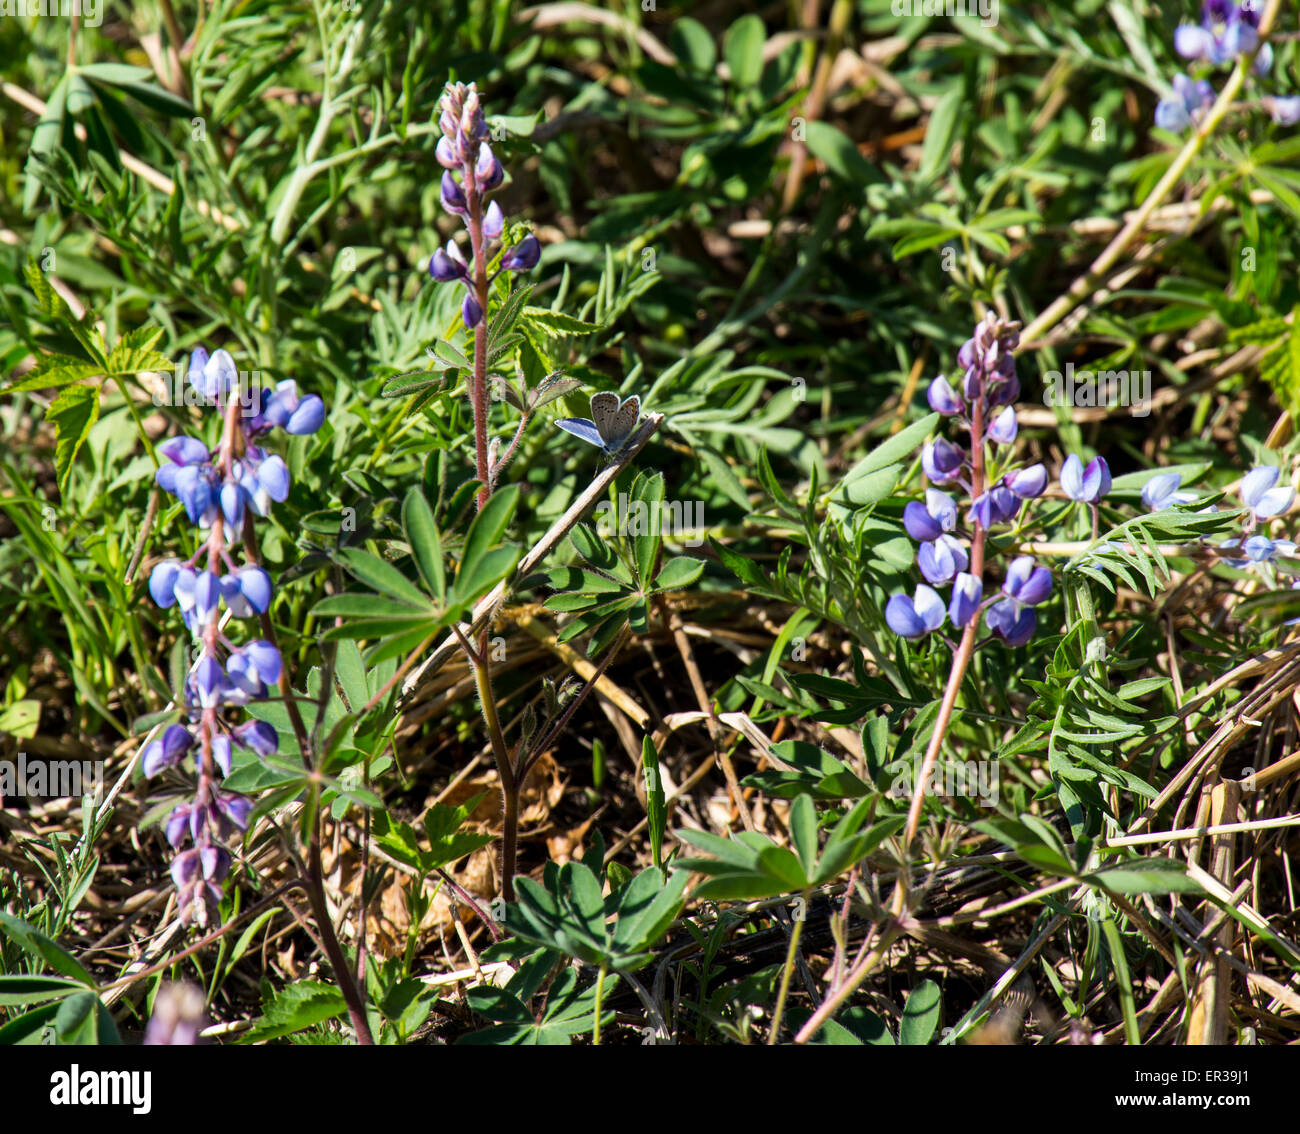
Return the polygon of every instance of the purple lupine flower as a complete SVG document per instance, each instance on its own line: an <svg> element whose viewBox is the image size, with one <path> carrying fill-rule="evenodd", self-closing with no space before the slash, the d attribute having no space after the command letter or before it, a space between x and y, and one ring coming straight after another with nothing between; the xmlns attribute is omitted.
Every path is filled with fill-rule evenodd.
<svg viewBox="0 0 1300 1134"><path fill-rule="evenodd" d="M977 612L982 599L983 587L981 580L966 572L956 575L949 607L949 615L955 627L964 628Z"/></svg>
<svg viewBox="0 0 1300 1134"><path fill-rule="evenodd" d="M217 349L210 357L204 348L198 347L192 353L188 376L192 388L199 394L204 405L217 404L226 400L238 384L238 373L231 355L224 349Z"/></svg>
<svg viewBox="0 0 1300 1134"><path fill-rule="evenodd" d="M1062 468L1060 476L1061 486L1066 495L1078 502L1094 504L1109 492L1112 481L1106 461L1100 456L1093 458L1085 468L1077 455L1070 455Z"/></svg>
<svg viewBox="0 0 1300 1134"><path fill-rule="evenodd" d="M540 258L541 246L535 235L530 234L508 252L502 261L502 267L508 271L526 271L536 266Z"/></svg>
<svg viewBox="0 0 1300 1134"><path fill-rule="evenodd" d="M905 528L910 536L917 541L931 541L937 539L943 532L943 528L939 520L932 515L924 505L917 501L912 501L905 506L903 519Z"/></svg>
<svg viewBox="0 0 1300 1134"><path fill-rule="evenodd" d="M1179 490L1181 475L1177 473L1162 473L1152 477L1143 486L1140 497L1150 511L1160 511L1175 505L1189 503L1196 498L1194 493Z"/></svg>
<svg viewBox="0 0 1300 1134"><path fill-rule="evenodd" d="M922 450L922 466L928 478L936 484L942 484L952 481L959 476L965 457L964 452L941 437L932 442L927 443Z"/></svg>
<svg viewBox="0 0 1300 1134"><path fill-rule="evenodd" d="M1258 45L1258 14L1253 3L1238 4L1228 0L1205 0L1200 24L1181 25L1175 32L1174 49L1185 58L1202 61L1217 66L1233 61L1237 56L1254 51Z"/></svg>
<svg viewBox="0 0 1300 1134"><path fill-rule="evenodd" d="M1037 626L1037 618L1034 610L1011 599L1004 599L992 605L986 613L986 623L993 632L1004 639L1009 646L1016 647L1026 644L1033 636Z"/></svg>
<svg viewBox="0 0 1300 1134"><path fill-rule="evenodd" d="M141 765L143 773L147 778L151 778L164 768L177 766L195 743L195 739L189 730L180 724L171 724L164 732L162 737L145 746L141 753Z"/></svg>
<svg viewBox="0 0 1300 1134"><path fill-rule="evenodd" d="M942 375L932 380L927 389L927 400L932 410L946 416L951 416L961 413L965 407L951 386Z"/></svg>
<svg viewBox="0 0 1300 1134"><path fill-rule="evenodd" d="M1018 423L1014 407L1008 406L997 415L989 426L987 432L989 439L1000 444L1010 444L1014 442L1018 433Z"/></svg>
<svg viewBox="0 0 1300 1134"><path fill-rule="evenodd" d="M954 530L957 517L956 508L951 496L932 488L927 490L925 504L911 502L904 508L904 524L911 537L919 541L935 540L942 532Z"/></svg>
<svg viewBox="0 0 1300 1134"><path fill-rule="evenodd" d="M1052 586L1051 572L1046 567L1036 566L1032 556L1019 556L1009 565L1002 588L1002 593L1026 606L1035 606L1042 602L1049 596Z"/></svg>
<svg viewBox="0 0 1300 1134"><path fill-rule="evenodd" d="M234 742L264 757L274 755L278 749L278 734L275 728L267 722L259 720L251 720L233 729L231 735Z"/></svg>
<svg viewBox="0 0 1300 1134"><path fill-rule="evenodd" d="M1265 98L1263 102L1274 123L1284 126L1293 126L1300 122L1300 96L1277 97Z"/></svg>
<svg viewBox="0 0 1300 1134"><path fill-rule="evenodd" d="M431 259L429 269L431 275L437 282L453 282L459 280L468 280L470 274L468 265L455 243L450 241L446 246L435 251Z"/></svg>
<svg viewBox="0 0 1300 1134"><path fill-rule="evenodd" d="M154 1000L152 1013L143 1038L143 1046L197 1046L204 1023L205 998L202 988L189 981L163 983Z"/></svg>
<svg viewBox="0 0 1300 1134"><path fill-rule="evenodd" d="M1172 80L1173 93L1158 103L1155 112L1156 125L1173 133L1180 133L1199 120L1216 99L1213 89L1205 79L1194 81L1180 72Z"/></svg>
<svg viewBox="0 0 1300 1134"><path fill-rule="evenodd" d="M945 608L942 598L929 586L922 584L917 587L914 599L903 594L894 594L887 604L885 614L886 622L894 632L905 638L918 639L942 626L945 618Z"/></svg>
<svg viewBox="0 0 1300 1134"><path fill-rule="evenodd" d="M200 347L192 357L190 379L197 391L216 404L226 422L216 451L191 437L175 437L158 446L164 461L157 474L158 485L180 499L191 522L208 531L200 551L184 562L169 558L153 566L148 581L149 594L163 610L175 606L199 644L199 658L185 680L181 698L190 723L170 725L141 751L142 770L150 777L193 756L199 776L193 800L177 804L165 824L166 840L178 852L172 866L182 922L206 926L216 918L223 880L230 870L231 855L221 842L247 826L253 801L216 787L216 777L232 771L233 743L265 756L276 752L279 738L272 726L260 721L233 723L225 710L265 695L280 678L284 663L274 643L261 638L239 645L226 640L217 617L222 603L238 618L267 613L272 599L272 581L264 568L252 563L238 564L231 556L250 514L265 515L273 501L286 500L291 486L287 464L252 440L277 428L295 436L315 433L324 423L324 403L316 394L301 395L292 378L256 392L250 413L234 414L231 402L239 376L227 351L208 356Z"/></svg>
<svg viewBox="0 0 1300 1134"><path fill-rule="evenodd" d="M504 169L487 140L490 134L475 84L448 83L441 98L439 123L442 134L434 153L443 170L439 189L443 208L464 220L476 255L505 236L506 220L498 202L486 202L485 197L504 183ZM461 282L467 291L460 310L466 328L476 328L485 317L481 298L491 280L480 280L452 241L434 253L429 262L430 275L439 283ZM501 259L500 270L521 271L537 265L541 246L531 233L506 251Z"/></svg>
<svg viewBox="0 0 1300 1134"><path fill-rule="evenodd" d="M1046 468L1040 463L1018 471L1004 477L1004 483L1008 490L1021 499L1031 499L1042 495L1046 488L1048 479Z"/></svg>
<svg viewBox="0 0 1300 1134"><path fill-rule="evenodd" d="M942 585L948 583L960 572L965 571L969 564L969 557L965 548L951 536L942 533L933 541L922 543L917 554L918 567L929 584Z"/></svg>
<svg viewBox="0 0 1300 1134"><path fill-rule="evenodd" d="M975 493L977 457L991 445L1013 445L1018 438L1018 422L1013 403L1020 393L1014 353L1019 344L1019 325L1003 320L991 312L978 323L974 335L961 346L956 359L963 370L959 395L942 376L931 381L926 397L934 411L961 419L972 435L971 452L940 437L922 446L921 465L932 484L958 483L973 497L968 505L974 536L986 550L1000 546L985 539L990 530L1015 520L1026 501L1043 495L1049 479L1043 464L1014 470ZM989 627L1010 645L1021 645L1032 636L1038 623L1033 607L1047 600L1052 590L1051 572L1024 555L1009 563L1000 593L984 604L985 581L970 570L975 553L956 537L958 503L946 492L927 487L926 500L906 503L903 516L905 530L918 541L917 566L925 580L914 596L894 594L886 605L885 620L894 633L916 639L941 627L946 619L968 634L974 631L987 604ZM1076 457L1063 475L1063 481L1098 500L1110 487L1110 474L1100 457L1090 464L1086 475ZM932 587L950 584L953 589L946 605Z"/></svg>
<svg viewBox="0 0 1300 1134"><path fill-rule="evenodd" d="M1295 498L1294 489L1287 485L1275 487L1279 478L1280 470L1274 466L1260 466L1253 469L1242 479L1241 492L1243 500L1257 521L1273 517L1289 510Z"/></svg>

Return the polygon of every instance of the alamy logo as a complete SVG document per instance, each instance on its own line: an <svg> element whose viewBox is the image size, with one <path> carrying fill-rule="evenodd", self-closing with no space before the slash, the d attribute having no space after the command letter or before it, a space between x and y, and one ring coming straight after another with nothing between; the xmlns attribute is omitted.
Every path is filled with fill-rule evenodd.
<svg viewBox="0 0 1300 1134"><path fill-rule="evenodd" d="M148 1114L151 1110L151 1071L81 1071L74 1062L67 1071L56 1071L51 1076L50 1104L58 1106L93 1105L131 1106L134 1114Z"/></svg>
<svg viewBox="0 0 1300 1134"><path fill-rule="evenodd" d="M667 535L675 537L686 547L700 546L705 541L703 501L660 501L656 508L640 500L630 501L627 493L619 493L617 507L608 500L600 501L595 510L599 534L607 539L615 533L633 537L648 535Z"/></svg>
<svg viewBox="0 0 1300 1134"><path fill-rule="evenodd" d="M984 28L998 25L999 9L999 0L891 0L891 14L897 18L909 17L932 18L942 17L953 18L979 18Z"/></svg>
<svg viewBox="0 0 1300 1134"><path fill-rule="evenodd" d="M41 760L29 762L25 753L19 752L17 762L0 759L0 800L23 797L28 799L79 798L87 794L97 797L101 797L104 781L104 761Z"/></svg>
<svg viewBox="0 0 1300 1134"><path fill-rule="evenodd" d="M999 767L996 761L956 761L930 767L925 786L927 796L952 798L961 797L977 799L982 807L996 807L1000 797ZM894 777L888 794L895 800L911 799L913 792L913 768L907 767Z"/></svg>
<svg viewBox="0 0 1300 1134"><path fill-rule="evenodd" d="M1135 418L1149 416L1151 409L1151 371L1105 370L1095 372L1087 370L1076 370L1073 363L1067 363L1064 373L1055 370L1047 371L1044 376L1044 404L1050 407L1063 406L1082 408L1121 406L1128 407Z"/></svg>
<svg viewBox="0 0 1300 1134"><path fill-rule="evenodd" d="M0 0L0 17L54 17L68 19L75 14L79 16L83 26L98 27L102 24L103 0Z"/></svg>

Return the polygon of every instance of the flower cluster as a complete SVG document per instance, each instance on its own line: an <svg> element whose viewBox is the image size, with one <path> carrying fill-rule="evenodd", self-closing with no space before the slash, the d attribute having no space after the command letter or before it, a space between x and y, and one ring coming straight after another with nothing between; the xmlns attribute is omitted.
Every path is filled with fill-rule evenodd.
<svg viewBox="0 0 1300 1134"><path fill-rule="evenodd" d="M1273 54L1271 44L1260 42L1258 29L1260 10L1259 0L1204 0L1199 24L1182 24L1175 32L1174 46L1179 55L1190 61L1214 68L1234 63L1238 57L1254 52L1253 72L1260 77L1267 76L1272 68ZM1215 100L1215 92L1206 78L1194 79L1180 72L1172 80L1173 93L1158 103L1155 113L1155 125L1178 134L1198 122ZM1265 97L1260 101L1276 123L1294 126L1300 119L1300 96L1294 97Z"/></svg>
<svg viewBox="0 0 1300 1134"><path fill-rule="evenodd" d="M1222 542L1218 548L1229 566L1241 569L1275 563L1278 558L1294 558L1297 548L1296 542L1285 539L1274 539L1262 531L1257 531L1260 525L1288 511L1295 501L1295 490L1288 485L1279 485L1280 470L1273 466L1260 466L1253 469L1241 480L1240 493L1247 510L1243 521L1242 534Z"/></svg>
<svg viewBox="0 0 1300 1134"><path fill-rule="evenodd" d="M484 316L483 305L491 279L486 275L487 247L502 237L506 222L497 202L485 203L487 195L501 186L505 173L489 142L489 132L475 84L448 83L442 96L440 124L443 133L436 147L436 158L444 170L441 181L441 201L446 211L463 218L470 240L472 265L452 240L433 254L429 266L430 275L438 282L461 282L467 291L462 304L462 316L467 327L475 328ZM502 255L500 270L526 271L538 264L541 248L536 236L529 234Z"/></svg>
<svg viewBox="0 0 1300 1134"><path fill-rule="evenodd" d="M904 510L904 527L918 543L917 566L925 579L913 596L893 594L884 613L891 630L913 640L940 629L948 618L960 630L972 625L983 612L988 629L1011 645L1021 645L1034 635L1038 619L1033 609L1050 595L1051 573L1028 556L1019 556L1008 565L1000 589L985 599L984 555L987 532L1016 520L1025 501L1042 496L1049 478L1043 465L1004 468L996 478L989 473L1015 441L1019 429L1014 406L1020 390L1013 353L1019 342L1019 325L988 314L957 354L963 377L956 388L940 375L931 382L926 396L932 409L965 425L969 435L968 448L940 438L925 445L920 459L927 478L935 485L960 487L965 493L967 528L961 528L958 504L947 492L935 487L927 489L925 502L910 502ZM1110 484L1107 472L1103 488L1099 471L1088 489L1096 497ZM950 584L953 588L947 604L934 588Z"/></svg>
<svg viewBox="0 0 1300 1134"><path fill-rule="evenodd" d="M151 596L162 609L177 607L198 645L199 659L187 678L184 693L185 723L173 723L142 749L142 770L149 778L193 755L199 779L193 799L177 806L166 823L166 838L179 852L170 870L178 888L181 919L203 926L213 921L231 859L222 842L247 825L252 801L217 786L216 773L230 774L233 745L265 757L277 751L279 737L272 726L256 720L235 724L223 712L265 696L281 676L281 656L274 643L260 638L237 645L222 632L221 606L237 619L262 615L270 608L272 579L259 564L236 561L231 553L249 516L266 514L272 501L283 501L289 493L289 474L283 460L253 442L277 426L293 434L314 433L324 421L324 404L316 395L300 396L293 380L259 391L248 407L236 396L237 373L231 356L222 349L210 355L200 347L191 357L189 381L223 416L221 439L215 450L194 437L176 436L158 447L165 461L155 474L158 485L182 502L189 520L206 536L187 562L169 558L154 566L148 583Z"/></svg>

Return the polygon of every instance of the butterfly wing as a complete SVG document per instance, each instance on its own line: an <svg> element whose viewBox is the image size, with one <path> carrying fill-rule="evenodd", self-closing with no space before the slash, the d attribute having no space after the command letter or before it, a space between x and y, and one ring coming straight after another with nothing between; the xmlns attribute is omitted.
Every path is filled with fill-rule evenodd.
<svg viewBox="0 0 1300 1134"><path fill-rule="evenodd" d="M614 417L611 428L612 436L604 438L608 444L620 446L628 439L635 427L640 417L640 405L638 396L632 395L623 401Z"/></svg>
<svg viewBox="0 0 1300 1134"><path fill-rule="evenodd" d="M592 395L590 400L592 420L602 439L602 444L608 443L614 435L612 431L619 411L620 400L617 394L605 390Z"/></svg>
<svg viewBox="0 0 1300 1134"><path fill-rule="evenodd" d="M556 425L563 430L597 447L604 448L605 444L600 431L593 421L585 419L557 419Z"/></svg>

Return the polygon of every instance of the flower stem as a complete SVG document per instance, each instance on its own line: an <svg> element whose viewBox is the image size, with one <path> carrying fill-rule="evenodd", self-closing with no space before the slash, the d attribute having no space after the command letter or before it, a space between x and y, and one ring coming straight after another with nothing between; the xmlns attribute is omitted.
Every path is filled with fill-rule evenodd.
<svg viewBox="0 0 1300 1134"><path fill-rule="evenodd" d="M599 1046L601 1042L601 1015L604 992L604 984L607 971L607 965L603 963L599 966L595 995L595 1018L593 1032L593 1046Z"/></svg>
<svg viewBox="0 0 1300 1134"><path fill-rule="evenodd" d="M795 918L790 935L789 944L774 1012L768 1044L775 1047L778 1043L785 1007L804 921L804 918ZM809 892L805 891L802 896L805 910Z"/></svg>

